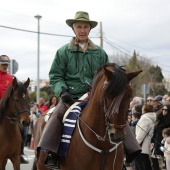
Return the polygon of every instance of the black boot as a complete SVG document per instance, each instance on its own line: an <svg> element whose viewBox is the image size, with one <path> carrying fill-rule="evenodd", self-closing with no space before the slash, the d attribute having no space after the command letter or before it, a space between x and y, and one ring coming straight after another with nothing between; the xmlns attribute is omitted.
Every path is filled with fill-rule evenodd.
<svg viewBox="0 0 170 170"><path fill-rule="evenodd" d="M50 153L51 154L48 154L44 163L44 165L46 168L53 169L59 169L60 167L60 157L54 154Z"/></svg>
<svg viewBox="0 0 170 170"><path fill-rule="evenodd" d="M23 155L21 155L20 158L20 163L23 164L28 164L29 162L28 161L24 159Z"/></svg>

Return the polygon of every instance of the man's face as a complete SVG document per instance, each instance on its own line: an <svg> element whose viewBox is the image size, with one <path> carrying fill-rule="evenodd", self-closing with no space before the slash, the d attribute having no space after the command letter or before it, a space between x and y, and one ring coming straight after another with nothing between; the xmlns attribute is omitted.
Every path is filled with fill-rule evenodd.
<svg viewBox="0 0 170 170"><path fill-rule="evenodd" d="M7 72L8 66L8 64L0 64L0 70L4 72Z"/></svg>
<svg viewBox="0 0 170 170"><path fill-rule="evenodd" d="M41 105L45 103L44 98L40 98L39 101L40 106Z"/></svg>
<svg viewBox="0 0 170 170"><path fill-rule="evenodd" d="M87 41L89 33L90 33L90 28L91 30L90 25L90 24L86 22L77 22L75 23L74 23L72 28L76 35L76 37L80 43L85 43Z"/></svg>
<svg viewBox="0 0 170 170"><path fill-rule="evenodd" d="M4 72L7 72L8 66L8 64L0 64L0 70ZM0 58L0 60L5 60L3 61L8 60L9 62L9 58L6 56L4 56Z"/></svg>

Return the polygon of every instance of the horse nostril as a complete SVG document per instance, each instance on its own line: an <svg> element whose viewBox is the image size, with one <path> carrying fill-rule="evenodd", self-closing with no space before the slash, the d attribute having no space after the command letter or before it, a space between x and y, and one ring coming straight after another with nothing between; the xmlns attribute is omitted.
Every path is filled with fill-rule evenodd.
<svg viewBox="0 0 170 170"><path fill-rule="evenodd" d="M110 133L110 138L113 139L115 138L115 134L114 133Z"/></svg>
<svg viewBox="0 0 170 170"><path fill-rule="evenodd" d="M28 127L30 124L30 122L24 121L23 120L22 124L24 127Z"/></svg>

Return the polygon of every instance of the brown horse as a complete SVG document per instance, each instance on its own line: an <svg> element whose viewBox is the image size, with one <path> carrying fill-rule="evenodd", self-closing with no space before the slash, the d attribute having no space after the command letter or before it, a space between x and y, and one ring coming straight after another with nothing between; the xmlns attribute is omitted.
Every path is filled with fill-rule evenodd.
<svg viewBox="0 0 170 170"><path fill-rule="evenodd" d="M33 165L32 169L35 170L50 170L48 169L45 167L44 168L44 163L46 156L46 152L40 152L39 158L37 160L37 149L36 149L40 140L40 138L41 138L44 127L46 125L45 118L46 114L48 111L46 113L42 115L37 119L35 123L33 132L34 142L34 146L35 156Z"/></svg>
<svg viewBox="0 0 170 170"><path fill-rule="evenodd" d="M129 105L130 99L132 96L132 90L129 84L131 80L137 76L141 71L131 72L133 73L128 73L121 67L113 63L109 63L99 68L93 81L92 88L91 97L87 105L82 112L80 117L78 119L77 125L74 131L71 141L67 157L62 159L60 170L122 170L123 166L124 151L122 142L125 136L125 132L124 129L126 125L127 116L127 112ZM42 155L42 160L40 155L41 164L43 167L44 159L45 155ZM38 170L44 170L42 168Z"/></svg>
<svg viewBox="0 0 170 170"><path fill-rule="evenodd" d="M27 80L24 84L20 82L18 82L16 78L14 78L12 83L8 88L1 101L0 106L0 158L0 170L5 170L5 167L8 159L10 159L13 165L14 170L20 170L20 165L21 145L22 140L21 135L20 128L24 128L28 126L29 126L30 122L29 113L29 98L27 90L27 89L29 85L30 81L29 77Z"/></svg>

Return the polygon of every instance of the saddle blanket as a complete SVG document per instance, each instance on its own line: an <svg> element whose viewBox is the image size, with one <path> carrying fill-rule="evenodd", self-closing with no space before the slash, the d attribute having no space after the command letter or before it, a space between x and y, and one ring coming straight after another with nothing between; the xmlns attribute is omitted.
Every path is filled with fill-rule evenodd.
<svg viewBox="0 0 170 170"><path fill-rule="evenodd" d="M68 151L72 136L73 132L75 128L76 122L78 117L80 116L81 112L86 105L87 105L87 101L80 103L73 108L72 109L67 116L64 123L63 132L61 139L60 146L59 145L58 155L61 157L67 157Z"/></svg>

